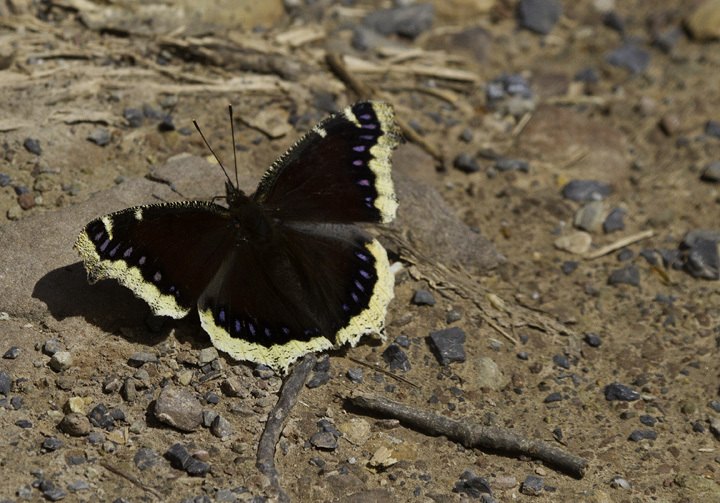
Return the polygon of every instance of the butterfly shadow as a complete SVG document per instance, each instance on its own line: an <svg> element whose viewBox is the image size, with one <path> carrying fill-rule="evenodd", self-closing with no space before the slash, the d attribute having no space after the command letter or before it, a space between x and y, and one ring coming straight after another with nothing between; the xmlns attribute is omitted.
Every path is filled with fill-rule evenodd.
<svg viewBox="0 0 720 503"><path fill-rule="evenodd" d="M104 332L119 335L129 340L141 339L142 343L150 346L163 342L172 331L181 344L188 342L195 348L202 348L208 345L209 341L202 342L202 337L198 336L199 322L197 315L193 314L181 320L154 316L146 303L134 296L130 290L112 280L102 280L95 284L89 285L84 265L80 262L55 269L42 277L34 286L32 297L45 303L51 315L57 320L73 317L82 317L88 323L97 327Z"/></svg>

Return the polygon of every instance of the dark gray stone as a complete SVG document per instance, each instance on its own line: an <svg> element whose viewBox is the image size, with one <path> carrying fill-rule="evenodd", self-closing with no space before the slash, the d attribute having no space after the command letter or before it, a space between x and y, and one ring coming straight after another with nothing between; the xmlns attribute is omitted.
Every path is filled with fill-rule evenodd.
<svg viewBox="0 0 720 503"><path fill-rule="evenodd" d="M619 207L614 207L611 211L606 218L603 224L603 229L605 233L610 233L616 231L625 229L625 225L623 221L623 216L628 212L624 209Z"/></svg>
<svg viewBox="0 0 720 503"><path fill-rule="evenodd" d="M501 172L510 171L520 171L526 173L530 171L530 166L528 162L523 160L504 158L497 158L495 165L495 169Z"/></svg>
<svg viewBox="0 0 720 503"><path fill-rule="evenodd" d="M631 433L629 438L631 441L638 442L648 439L651 440L656 440L658 437L658 433L653 430L636 430Z"/></svg>
<svg viewBox="0 0 720 503"><path fill-rule="evenodd" d="M521 27L532 31L539 34L546 35L551 31L561 16L563 11L561 3L555 0L520 0L517 5L517 17L518 23Z"/></svg>
<svg viewBox="0 0 720 503"><path fill-rule="evenodd" d="M4 173L0 173L0 188L8 186L12 181L12 178L8 175Z"/></svg>
<svg viewBox="0 0 720 503"><path fill-rule="evenodd" d="M46 451L50 452L58 450L63 447L63 442L59 439L55 437L51 437L45 439L42 444L42 448Z"/></svg>
<svg viewBox="0 0 720 503"><path fill-rule="evenodd" d="M466 339L466 334L460 327L452 327L447 329L431 332L429 335L431 347L435 353L439 361L443 366L454 362L462 362L466 361L466 357L463 345Z"/></svg>
<svg viewBox="0 0 720 503"><path fill-rule="evenodd" d="M602 341L600 337L596 334L592 332L588 332L585 336L584 340L589 346L594 347L598 347L602 345Z"/></svg>
<svg viewBox="0 0 720 503"><path fill-rule="evenodd" d="M603 24L608 27L615 30L620 33L623 33L625 30L625 21L615 11L611 11L603 14Z"/></svg>
<svg viewBox="0 0 720 503"><path fill-rule="evenodd" d="M390 344L386 350L381 355L384 361L390 366L390 370L393 371L399 370L406 371L410 370L411 365L406 353L397 344Z"/></svg>
<svg viewBox="0 0 720 503"><path fill-rule="evenodd" d="M310 439L311 445L317 449L329 450L333 450L338 447L337 439L332 433L325 431L319 431L314 433Z"/></svg>
<svg viewBox="0 0 720 503"><path fill-rule="evenodd" d="M648 51L638 48L633 43L628 43L613 51L607 55L605 59L609 64L627 69L636 74L644 72L650 62L651 55Z"/></svg>
<svg viewBox="0 0 720 503"><path fill-rule="evenodd" d="M153 363L157 363L158 361L157 357L150 353L136 353L131 356L128 360L128 365L135 368L139 368L144 364L149 362Z"/></svg>
<svg viewBox="0 0 720 503"><path fill-rule="evenodd" d="M361 369L348 369L347 373L346 374L348 378L351 381L357 383L362 383L363 381L363 370Z"/></svg>
<svg viewBox="0 0 720 503"><path fill-rule="evenodd" d="M210 469L210 465L197 459L191 457L189 462L185 469L189 476L204 477L208 473Z"/></svg>
<svg viewBox="0 0 720 503"><path fill-rule="evenodd" d="M141 127L143 123L144 115L142 111L138 109L134 108L126 108L123 115L126 120L127 120L130 127L133 128L137 128Z"/></svg>
<svg viewBox="0 0 720 503"><path fill-rule="evenodd" d="M170 462L172 467L177 469L184 470L186 466L190 463L191 456L185 447L181 443L177 443L168 448L164 456Z"/></svg>
<svg viewBox="0 0 720 503"><path fill-rule="evenodd" d="M160 463L160 456L151 449L146 447L143 447L138 450L133 459L135 465L141 472L154 467Z"/></svg>
<svg viewBox="0 0 720 503"><path fill-rule="evenodd" d="M389 9L380 10L369 13L363 20L363 25L367 26L384 35L397 35L413 39L431 28L434 20L434 6L430 3L425 3Z"/></svg>
<svg viewBox="0 0 720 503"><path fill-rule="evenodd" d="M553 363L557 366L561 368L568 369L570 368L570 363L568 359L565 355L554 355L553 358Z"/></svg>
<svg viewBox="0 0 720 503"><path fill-rule="evenodd" d="M580 263L576 261L564 261L561 267L562 272L567 275L572 273L572 272L576 270Z"/></svg>
<svg viewBox="0 0 720 503"><path fill-rule="evenodd" d="M104 404L98 404L93 410L88 413L88 418L94 426L106 429L110 427L114 424L114 418L110 412Z"/></svg>
<svg viewBox="0 0 720 503"><path fill-rule="evenodd" d="M720 182L720 161L714 161L709 163L703 172L701 176L701 180L711 182Z"/></svg>
<svg viewBox="0 0 720 503"><path fill-rule="evenodd" d="M21 351L19 347L15 346L9 348L3 355L4 360L5 359L15 359L19 356Z"/></svg>
<svg viewBox="0 0 720 503"><path fill-rule="evenodd" d="M484 477L477 477L471 470L467 470L461 477L461 481L455 483L454 492L459 493L463 493L472 498L478 498L484 494L493 496L493 492L490 486L488 479Z"/></svg>
<svg viewBox="0 0 720 503"><path fill-rule="evenodd" d="M37 155L41 155L42 151L39 140L30 138L26 138L23 143L24 148L31 153Z"/></svg>
<svg viewBox="0 0 720 503"><path fill-rule="evenodd" d="M693 243L689 251L685 265L685 270L694 277L703 279L716 280L720 278L720 257L718 251L718 245L715 241L699 238Z"/></svg>
<svg viewBox="0 0 720 503"><path fill-rule="evenodd" d="M572 180L562 188L562 195L567 199L578 202L596 200L601 200L610 195L611 191L610 185L604 182L591 180Z"/></svg>
<svg viewBox="0 0 720 503"><path fill-rule="evenodd" d="M472 173L480 171L480 167L475 157L468 153L460 153L454 158L453 162L453 166L457 169L466 173Z"/></svg>
<svg viewBox="0 0 720 503"><path fill-rule="evenodd" d="M544 398L544 403L551 403L555 402L562 401L563 398L561 393L559 392L553 392L546 396L545 400Z"/></svg>
<svg viewBox="0 0 720 503"><path fill-rule="evenodd" d="M327 383L332 377L326 372L320 372L316 371L313 375L311 379L306 384L307 388L312 389L317 388Z"/></svg>
<svg viewBox="0 0 720 503"><path fill-rule="evenodd" d="M413 296L412 303L418 305L425 305L432 306L436 304L436 300L430 292L426 290L417 290Z"/></svg>
<svg viewBox="0 0 720 503"><path fill-rule="evenodd" d="M617 255L617 260L620 262L627 262L631 260L635 257L635 254L631 249L627 248L623 248Z"/></svg>
<svg viewBox="0 0 720 503"><path fill-rule="evenodd" d="M0 371L0 394L7 397L10 393L11 389L11 379L10 375L3 371Z"/></svg>
<svg viewBox="0 0 720 503"><path fill-rule="evenodd" d="M711 120L707 120L704 131L706 135L712 136L720 138L720 122L715 121Z"/></svg>
<svg viewBox="0 0 720 503"><path fill-rule="evenodd" d="M639 286L640 282L639 272L639 268L634 264L627 267L613 271L608 279L608 283L612 285L623 284L628 284L634 286Z"/></svg>
<svg viewBox="0 0 720 503"><path fill-rule="evenodd" d="M654 417L646 414L645 415L641 415L639 419L642 424L646 426L653 427L657 422L657 418Z"/></svg>
<svg viewBox="0 0 720 503"><path fill-rule="evenodd" d="M616 382L606 386L604 390L606 398L606 400L611 401L617 400L618 401L634 401L640 399L640 394L628 386Z"/></svg>
<svg viewBox="0 0 720 503"><path fill-rule="evenodd" d="M539 495L543 491L544 483L543 478L534 476L527 476L524 482L522 483L520 491L521 493L529 495Z"/></svg>

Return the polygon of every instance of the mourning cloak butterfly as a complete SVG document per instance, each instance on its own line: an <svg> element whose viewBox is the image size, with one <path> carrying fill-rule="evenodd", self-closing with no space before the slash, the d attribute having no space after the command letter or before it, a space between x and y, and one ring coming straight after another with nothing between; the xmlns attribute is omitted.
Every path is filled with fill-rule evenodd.
<svg viewBox="0 0 720 503"><path fill-rule="evenodd" d="M202 326L216 347L236 359L262 363L285 373L290 363L302 355L346 343L354 346L363 334L383 331L387 305L393 297L394 278L382 245L353 222L390 222L396 214L397 202L390 173L392 150L402 141L391 106L382 102L357 102L318 124L277 160L263 176L255 193L249 196L229 181L225 183L227 208L210 202L188 201L138 206L101 217L89 222L75 241L91 282L112 277L148 303L156 315L182 318L197 306Z"/></svg>

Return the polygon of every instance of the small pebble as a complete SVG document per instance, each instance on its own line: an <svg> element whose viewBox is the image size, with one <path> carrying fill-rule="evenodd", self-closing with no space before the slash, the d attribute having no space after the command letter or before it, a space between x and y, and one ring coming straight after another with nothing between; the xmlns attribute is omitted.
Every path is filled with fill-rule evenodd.
<svg viewBox="0 0 720 503"><path fill-rule="evenodd" d="M552 360L555 365L561 368L568 369L570 368L570 364L568 358L564 355L554 355Z"/></svg>
<svg viewBox="0 0 720 503"><path fill-rule="evenodd" d="M26 138L23 143L23 145L27 151L36 155L41 155L42 151L39 140L36 139Z"/></svg>
<svg viewBox="0 0 720 503"><path fill-rule="evenodd" d="M627 267L613 271L608 280L609 285L628 284L634 286L639 286L640 283L639 268L634 264Z"/></svg>
<svg viewBox="0 0 720 503"><path fill-rule="evenodd" d="M227 420L220 415L217 415L214 419L211 425L210 429L212 434L219 438L223 438L229 436L232 432L232 427L228 420Z"/></svg>
<svg viewBox="0 0 720 503"><path fill-rule="evenodd" d="M711 120L708 120L705 125L704 132L706 135L715 137L720 138L720 122L715 121Z"/></svg>
<svg viewBox="0 0 720 503"><path fill-rule="evenodd" d="M3 371L0 371L0 394L7 397L10 393L11 389L11 383L12 379L11 379L10 375Z"/></svg>
<svg viewBox="0 0 720 503"><path fill-rule="evenodd" d="M64 348L61 342L57 339L52 339L47 340L43 346L43 353L47 355L52 356L56 353L63 350Z"/></svg>
<svg viewBox="0 0 720 503"><path fill-rule="evenodd" d="M570 200L579 202L596 200L595 201L601 200L611 194L611 188L609 184L603 182L591 180L572 180L563 187L562 192L563 197Z"/></svg>
<svg viewBox="0 0 720 503"><path fill-rule="evenodd" d="M642 424L646 426L652 427L657 423L657 419L654 417L646 414L640 416L639 419Z"/></svg>
<svg viewBox="0 0 720 503"><path fill-rule="evenodd" d="M404 5L395 8L378 10L369 13L363 20L363 25L373 29L383 35L397 35L411 39L414 39L431 28L434 21L434 6L430 3L425 4L418 4Z"/></svg>
<svg viewBox="0 0 720 503"><path fill-rule="evenodd" d="M398 370L407 371L411 369L411 365L406 353L402 349L401 347L395 344L390 344L384 352L381 355L384 361L390 366L390 370L394 372Z"/></svg>
<svg viewBox="0 0 720 503"><path fill-rule="evenodd" d="M631 260L635 257L635 254L631 249L627 248L623 248L617 255L617 260L620 262L627 262Z"/></svg>
<svg viewBox="0 0 720 503"><path fill-rule="evenodd" d="M104 404L99 404L88 413L88 418L93 425L97 427L105 429L109 429L113 425L115 420L113 416Z"/></svg>
<svg viewBox="0 0 720 503"><path fill-rule="evenodd" d="M450 324L460 320L462 319L462 314L456 310L452 309L452 310L447 311L445 315L445 320L446 324Z"/></svg>
<svg viewBox="0 0 720 503"><path fill-rule="evenodd" d="M0 173L0 188L6 187L7 186L12 182L12 178L8 175L4 173Z"/></svg>
<svg viewBox="0 0 720 503"><path fill-rule="evenodd" d="M511 171L518 171L528 173L530 169L530 165L527 161L514 159L502 158L502 157L497 159L495 165L495 169L500 172Z"/></svg>
<svg viewBox="0 0 720 503"><path fill-rule="evenodd" d="M347 373L346 374L349 380L356 383L362 383L363 381L363 370L361 369L348 369Z"/></svg>
<svg viewBox="0 0 720 503"><path fill-rule="evenodd" d="M632 484L624 478L620 476L615 476L610 480L610 485L614 488L631 489L633 488L633 484Z"/></svg>
<svg viewBox="0 0 720 503"><path fill-rule="evenodd" d="M90 420L85 415L78 413L72 413L65 415L61 421L59 426L61 430L71 436L87 436L90 432L91 427Z"/></svg>
<svg viewBox="0 0 720 503"><path fill-rule="evenodd" d="M603 15L603 24L608 27L622 34L625 30L625 22L615 11L611 11L607 12Z"/></svg>
<svg viewBox="0 0 720 503"><path fill-rule="evenodd" d="M468 153L460 153L454 158L453 163L454 168L455 168L466 173L472 173L480 171L480 166L475 157Z"/></svg>
<svg viewBox="0 0 720 503"><path fill-rule="evenodd" d="M160 463L160 459L159 455L149 448L145 447L139 449L133 458L133 461L135 465L140 471L144 471L148 469L152 468Z"/></svg>
<svg viewBox="0 0 720 503"><path fill-rule="evenodd" d="M406 349L410 347L410 339L405 335L399 335L394 341L394 343L403 348Z"/></svg>
<svg viewBox="0 0 720 503"><path fill-rule="evenodd" d="M470 470L466 470L466 472L461 475L461 481L455 483L455 486L453 492L465 494L471 498L479 498L484 495L494 496L488 479L484 477L478 477Z"/></svg>
<svg viewBox="0 0 720 503"><path fill-rule="evenodd" d="M324 385L330 381L332 377L326 372L320 372L316 371L306 385L307 388L312 389L317 388Z"/></svg>
<svg viewBox="0 0 720 503"><path fill-rule="evenodd" d="M164 116L158 126L158 130L162 132L167 132L175 130L174 119L172 115L169 114Z"/></svg>
<svg viewBox="0 0 720 503"><path fill-rule="evenodd" d="M623 221L623 216L627 213L625 209L618 207L614 207L608 215L603 223L603 229L605 233L609 233L625 229L625 225Z"/></svg>
<svg viewBox="0 0 720 503"><path fill-rule="evenodd" d="M632 43L628 43L624 45L608 54L605 59L609 64L627 69L636 74L641 73L646 69L650 62L651 56L650 52L637 47Z"/></svg>
<svg viewBox="0 0 720 503"><path fill-rule="evenodd" d="M211 346L212 347L205 348L199 352L198 357L198 362L200 366L210 363L219 358L218 352L216 348Z"/></svg>
<svg viewBox="0 0 720 503"><path fill-rule="evenodd" d="M56 451L62 448L63 444L62 440L54 437L49 437L51 438L46 438L43 442L41 446L44 450L49 452Z"/></svg>
<svg viewBox="0 0 720 503"><path fill-rule="evenodd" d="M634 401L639 399L641 395L628 386L617 383L613 383L605 387L605 392L606 400L611 401L617 400L620 401Z"/></svg>
<svg viewBox="0 0 720 503"><path fill-rule="evenodd" d="M416 291L412 299L412 303L418 305L425 305L432 306L436 304L436 301L432 294L429 291L420 289Z"/></svg>
<svg viewBox="0 0 720 503"><path fill-rule="evenodd" d="M585 336L584 340L589 346L594 347L599 347L602 345L602 341L600 337L596 334L592 332L588 332Z"/></svg>
<svg viewBox="0 0 720 503"><path fill-rule="evenodd" d="M557 238L553 243L556 248L566 251L575 255L585 255L588 251L592 243L592 236L588 233L584 231L575 231Z"/></svg>
<svg viewBox="0 0 720 503"><path fill-rule="evenodd" d="M463 345L466 339L466 334L460 327L452 327L447 329L430 332L429 336L431 348L436 355L441 365L446 365L455 362L462 362L466 361L466 356Z"/></svg>
<svg viewBox="0 0 720 503"><path fill-rule="evenodd" d="M517 19L519 26L542 35L547 35L553 28L559 19L563 12L562 4L556 0L520 0L517 5Z"/></svg>
<svg viewBox="0 0 720 503"><path fill-rule="evenodd" d="M330 432L326 431L318 431L311 436L310 441L311 445L317 449L330 450L335 450L338 446L337 437Z"/></svg>
<svg viewBox="0 0 720 503"><path fill-rule="evenodd" d="M544 403L551 403L555 402L562 401L562 394L559 392L554 392L548 395L547 395L545 399L544 398Z"/></svg>
<svg viewBox="0 0 720 503"><path fill-rule="evenodd" d="M89 490L90 488L89 484L83 480L77 480L67 485L68 492L75 493L82 491Z"/></svg>
<svg viewBox="0 0 720 503"><path fill-rule="evenodd" d="M685 264L685 270L694 277L703 279L716 280L720 278L720 257L718 251L718 245L715 241L699 238L691 246Z"/></svg>
<svg viewBox="0 0 720 503"><path fill-rule="evenodd" d="M138 128L142 126L144 118L144 114L141 110L134 108L126 108L123 114L124 118L128 121L128 125L132 128Z"/></svg>
<svg viewBox="0 0 720 503"><path fill-rule="evenodd" d="M630 441L639 442L647 439L652 440L656 440L658 437L658 433L653 430L634 430L629 437Z"/></svg>
<svg viewBox="0 0 720 503"><path fill-rule="evenodd" d="M564 261L561 267L562 272L567 275L568 275L575 271L580 264L579 262L575 261Z"/></svg>
<svg viewBox="0 0 720 503"><path fill-rule="evenodd" d="M717 183L720 182L720 161L713 161L708 164L701 175L701 180L704 181Z"/></svg>
<svg viewBox="0 0 720 503"><path fill-rule="evenodd" d="M601 201L589 201L584 204L574 215L573 225L577 228L588 232L592 232L600 228L603 219L604 205Z"/></svg>
<svg viewBox="0 0 720 503"><path fill-rule="evenodd" d="M536 496L543 492L544 481L543 478L534 476L527 476L525 480L521 486L520 492L527 495L531 495Z"/></svg>
<svg viewBox="0 0 720 503"><path fill-rule="evenodd" d="M50 367L54 370L60 372L69 369L73 364L73 358L70 352L64 351L59 351L53 355L49 363Z"/></svg>
<svg viewBox="0 0 720 503"><path fill-rule="evenodd" d="M128 364L132 367L137 368L141 367L147 363L157 363L158 361L157 357L150 353L136 353L129 358L128 359Z"/></svg>
<svg viewBox="0 0 720 503"><path fill-rule="evenodd" d="M109 132L104 128L98 127L91 132L86 139L100 146L104 146L111 142L111 136Z"/></svg>
<svg viewBox="0 0 720 503"><path fill-rule="evenodd" d="M196 431L200 426L202 422L202 408L197 398L186 389L174 386L167 386L161 392L156 402L154 412L156 419L177 429L186 432Z"/></svg>
<svg viewBox="0 0 720 503"><path fill-rule="evenodd" d="M720 401L716 400L711 400L708 404L708 405L711 409L717 413L720 413Z"/></svg>

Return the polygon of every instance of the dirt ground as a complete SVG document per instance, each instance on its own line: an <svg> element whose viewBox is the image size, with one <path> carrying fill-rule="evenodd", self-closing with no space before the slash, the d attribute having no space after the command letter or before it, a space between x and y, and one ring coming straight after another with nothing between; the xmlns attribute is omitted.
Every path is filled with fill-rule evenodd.
<svg viewBox="0 0 720 503"><path fill-rule="evenodd" d="M232 160L227 104L234 105L238 162L242 178L257 181L268 166L305 131L331 112L362 97L387 100L415 133L395 155L394 170L442 195L436 205L408 192L395 227L374 229L397 264L395 298L389 306L387 340L366 336L357 347L330 352L330 382L303 390L279 441L276 459L280 485L293 501L464 501L479 498L461 478L467 470L486 479L496 501L619 502L720 502L720 380L720 290L716 272L720 208L720 175L704 170L720 158L720 136L707 121L720 122L720 4L716 1L561 1L563 11L542 34L521 27L515 2L499 0L436 2L425 25L426 10L408 14L421 24L416 33L379 33L367 14L393 5L386 1L229 2L97 3L81 0L37 2L0 0L0 216L1 352L0 373L0 501L276 501L279 493L255 467L255 450L282 381L225 357L206 359L209 343L196 317L164 323L151 319L147 306L111 281L76 285L79 297L54 289L73 308L59 310L38 293L52 276L85 277L70 245L87 220L71 220L83 207L88 219L116 209L117 194L133 197L133 187L155 186L139 204L164 198L197 197L202 191L177 171L171 188L158 181L158 169L181 154L209 157L190 120L195 118L226 165ZM574 477L533 458L469 448L349 406L343 397L358 389L456 419L507 429L554 445L590 461L584 477ZM206 427L185 433L159 422L153 410L160 391L169 384L191 391L203 407L226 418L230 434L219 437ZM464 330L466 361L441 365L427 340L430 332L452 326ZM688 232L701 230L716 249L700 257L710 280L664 263L660 254L687 259ZM90 425L89 435L69 436L58 425L70 411L91 412L101 403L114 412L114 425ZM442 211L464 223L465 241L433 244L421 235L419 219L432 229ZM170 465L165 452L178 442L211 468L199 478ZM573 201L562 190L576 180L602 181L609 190L601 202ZM390 370L381 353L400 336L406 336L409 370ZM633 389L632 400L606 400L606 387L615 382ZM344 435L325 446L317 434L322 419ZM78 299L113 299L91 316ZM623 209L621 229L604 232L607 215ZM350 75L343 77L328 65L328 55L338 55ZM69 367L51 360L52 346L73 356ZM435 305L412 302L417 290L429 290ZM523 168L504 170L498 159L527 161ZM356 81L371 87L371 96L360 96L351 87ZM532 495L529 476L542 478L543 490ZM364 370L361 384L346 376L349 369ZM201 178L216 181L216 195L222 193L221 174ZM33 243L20 251L7 236ZM154 361L132 361L137 353L150 353ZM508 81L531 93L512 95ZM384 465L376 461L385 448L392 459ZM616 63L629 53L630 69ZM61 228L65 239L47 242ZM128 379L137 384L135 394L127 392Z"/></svg>

